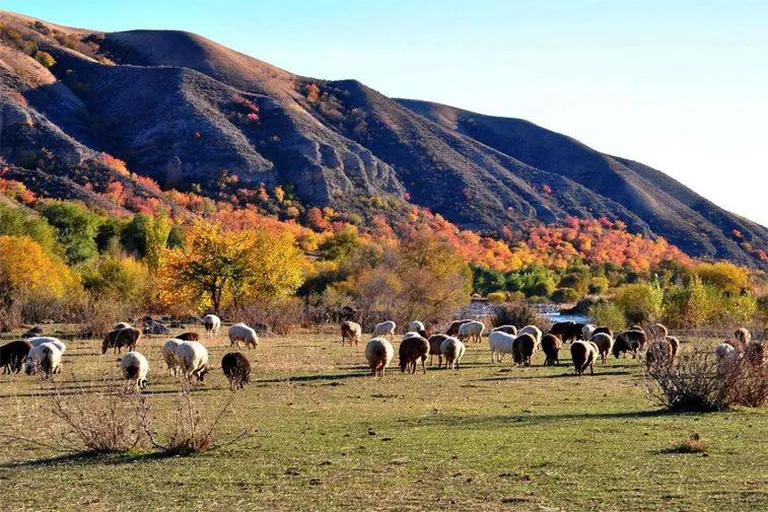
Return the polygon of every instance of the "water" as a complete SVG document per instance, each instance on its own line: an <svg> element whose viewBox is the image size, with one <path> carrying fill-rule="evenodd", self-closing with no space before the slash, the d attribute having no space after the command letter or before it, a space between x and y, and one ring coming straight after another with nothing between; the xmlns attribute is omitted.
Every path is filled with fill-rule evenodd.
<svg viewBox="0 0 768 512"><path fill-rule="evenodd" d="M590 323L591 318L586 316L561 314L559 311L555 313L543 313L540 315L547 319L553 323L572 321L578 323Z"/></svg>

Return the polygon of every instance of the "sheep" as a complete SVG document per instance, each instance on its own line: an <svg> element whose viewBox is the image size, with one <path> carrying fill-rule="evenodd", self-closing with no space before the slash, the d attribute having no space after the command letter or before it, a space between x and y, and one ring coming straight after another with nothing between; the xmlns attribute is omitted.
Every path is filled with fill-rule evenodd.
<svg viewBox="0 0 768 512"><path fill-rule="evenodd" d="M594 324L589 323L591 324L585 324L583 328L582 329L582 339L585 340L590 340L596 328L598 327Z"/></svg>
<svg viewBox="0 0 768 512"><path fill-rule="evenodd" d="M459 327L458 339L465 343L470 340L474 340L476 343L480 343L485 327L481 321L472 320L463 324Z"/></svg>
<svg viewBox="0 0 768 512"><path fill-rule="evenodd" d="M200 337L199 333L193 332L185 332L176 336L175 339L185 341L199 341Z"/></svg>
<svg viewBox="0 0 768 512"><path fill-rule="evenodd" d="M742 346L752 341L752 336L749 330L743 327L738 329L734 332L734 336L735 340L739 342Z"/></svg>
<svg viewBox="0 0 768 512"><path fill-rule="evenodd" d="M594 344L595 343L577 340L571 346L571 354L574 367L574 373L578 376L582 376L587 368L589 368L592 375L594 375L594 371L593 367L598 355L598 347Z"/></svg>
<svg viewBox="0 0 768 512"><path fill-rule="evenodd" d="M396 327L396 323L393 321L385 321L376 325L373 332L372 336L375 338L387 335L389 335L392 342L394 342L394 335Z"/></svg>
<svg viewBox="0 0 768 512"><path fill-rule="evenodd" d="M650 369L653 365L661 365L671 363L673 358L673 351L672 344L665 339L660 340L656 340L650 343L649 343L645 356L646 369Z"/></svg>
<svg viewBox="0 0 768 512"><path fill-rule="evenodd" d="M673 336L666 336L665 339L670 345L672 350L672 358L676 357L679 352L680 346L680 342L678 338Z"/></svg>
<svg viewBox="0 0 768 512"><path fill-rule="evenodd" d="M498 327L494 328L492 332L504 332L513 336L517 336L518 332L517 328L513 325L503 325Z"/></svg>
<svg viewBox="0 0 768 512"><path fill-rule="evenodd" d="M60 373L61 369L61 360L62 354L58 347L52 343L47 342L32 347L27 357L25 364L25 374L32 375L42 371L45 378L49 378L54 374Z"/></svg>
<svg viewBox="0 0 768 512"><path fill-rule="evenodd" d="M3 368L3 373L14 374L20 371L32 347L32 345L26 341L12 341L0 347L0 364Z"/></svg>
<svg viewBox="0 0 768 512"><path fill-rule="evenodd" d="M357 323L352 321L346 321L341 324L341 332L342 338L341 345L343 346L348 339L351 346L352 342L356 345L358 344L362 334L362 330L361 325Z"/></svg>
<svg viewBox="0 0 768 512"><path fill-rule="evenodd" d="M460 361L466 350L465 346L459 339L452 337L448 337L443 342L440 349L443 357L446 359L446 368L454 369L458 370Z"/></svg>
<svg viewBox="0 0 768 512"><path fill-rule="evenodd" d="M610 354L614 344L614 340L609 334L602 332L592 335L589 341L594 343L598 348L598 353L600 357L603 364L606 364L607 360L608 354Z"/></svg>
<svg viewBox="0 0 768 512"><path fill-rule="evenodd" d="M560 322L553 325L548 332L551 334L557 335L565 343L582 338L584 324L578 323L571 321L567 321L565 322Z"/></svg>
<svg viewBox="0 0 768 512"><path fill-rule="evenodd" d="M147 377L149 370L149 364L145 356L138 352L134 351L128 353L119 359L119 368L122 370L123 378L134 383L137 392L145 389L148 383Z"/></svg>
<svg viewBox="0 0 768 512"><path fill-rule="evenodd" d="M228 333L230 341L230 347L239 348L239 341L244 341L246 348L256 348L259 343L259 338L255 331L255 330L243 323L238 323L230 326Z"/></svg>
<svg viewBox="0 0 768 512"><path fill-rule="evenodd" d="M625 358L627 352L632 352L634 358L636 358L638 354L645 346L647 338L645 332L640 330L631 329L617 335L612 348L613 355L618 359L620 354L624 354Z"/></svg>
<svg viewBox="0 0 768 512"><path fill-rule="evenodd" d="M537 342L533 335L529 333L521 335L514 339L513 346L513 359L516 364L523 364L530 367L532 355L536 352Z"/></svg>
<svg viewBox="0 0 768 512"><path fill-rule="evenodd" d="M123 346L128 347L128 351L134 351L137 343L142 335L141 330L131 327L115 330L114 330L107 334L102 344L102 354L105 354L109 348L113 348L113 352L121 353Z"/></svg>
<svg viewBox="0 0 768 512"><path fill-rule="evenodd" d="M53 337L33 337L25 340L33 347L38 346L44 343L50 343L54 345L60 351L62 355L66 352L66 346L60 339Z"/></svg>
<svg viewBox="0 0 768 512"><path fill-rule="evenodd" d="M394 349L391 343L386 339L378 337L370 339L367 343L365 349L365 356L371 370L371 376L375 377L378 376L383 377L385 373L385 368L389 366L394 355Z"/></svg>
<svg viewBox="0 0 768 512"><path fill-rule="evenodd" d="M208 372L208 367L209 353L205 346L198 342L190 341L180 343L176 350L176 357L183 375L188 382L193 376L196 377L197 383L202 384L206 373Z"/></svg>
<svg viewBox="0 0 768 512"><path fill-rule="evenodd" d="M468 319L458 320L452 321L445 334L449 336L454 336L458 335L460 326L466 323L472 321Z"/></svg>
<svg viewBox="0 0 768 512"><path fill-rule="evenodd" d="M758 341L750 341L744 345L743 360L755 366L763 366L768 360L768 349L765 343Z"/></svg>
<svg viewBox="0 0 768 512"><path fill-rule="evenodd" d="M163 344L162 351L163 358L166 363L168 371L175 377L178 376L178 371L180 367L179 361L177 357L177 348L185 341L178 339L169 339Z"/></svg>
<svg viewBox="0 0 768 512"><path fill-rule="evenodd" d="M403 373L407 370L412 374L416 373L417 364L420 360L423 373L426 374L426 367L425 363L430 349L430 345L429 341L417 333L412 333L416 335L404 338L399 347L399 360L400 368Z"/></svg>
<svg viewBox="0 0 768 512"><path fill-rule="evenodd" d="M738 357L738 353L737 349L730 344L726 342L717 345L714 350L716 357L719 361L721 360Z"/></svg>
<svg viewBox="0 0 768 512"><path fill-rule="evenodd" d="M562 346L562 342L558 336L548 333L542 337L541 343L542 349L545 355L545 366L559 365L559 350Z"/></svg>
<svg viewBox="0 0 768 512"><path fill-rule="evenodd" d="M629 329L631 331L639 331L645 333L645 331L643 327L641 325L637 324L633 324Z"/></svg>
<svg viewBox="0 0 768 512"><path fill-rule="evenodd" d="M443 334L436 334L429 337L428 340L430 347L429 353L430 357L430 367L433 363L433 356L438 354L438 369L442 364L442 357L441 346L444 341L450 337L444 334Z"/></svg>
<svg viewBox="0 0 768 512"><path fill-rule="evenodd" d="M232 352L224 355L221 362L222 370L224 374L230 382L230 386L233 391L237 389L243 389L245 385L249 383L250 380L251 366L247 358L239 352Z"/></svg>
<svg viewBox="0 0 768 512"><path fill-rule="evenodd" d="M206 332L208 338L212 338L217 335L219 330L221 326L221 319L216 315L212 314L208 314L203 317L202 322L205 328Z"/></svg>
<svg viewBox="0 0 768 512"><path fill-rule="evenodd" d="M513 354L513 346L516 336L502 331L493 331L489 334L488 338L491 354L491 359L492 363L497 362L501 363L505 354Z"/></svg>
<svg viewBox="0 0 768 512"><path fill-rule="evenodd" d="M408 326L408 331L417 332L421 332L426 330L426 329L423 323L419 321L411 321Z"/></svg>
<svg viewBox="0 0 768 512"><path fill-rule="evenodd" d="M649 335L654 339L665 339L669 334L668 328L664 325L660 323L656 323L649 326L647 330Z"/></svg>
<svg viewBox="0 0 768 512"><path fill-rule="evenodd" d="M118 330L126 328L131 328L132 326L130 323L126 322L119 322L113 326L112 330Z"/></svg>
<svg viewBox="0 0 768 512"><path fill-rule="evenodd" d="M592 333L592 337L596 334L603 333L608 334L612 339L614 336L614 334L612 330L608 327L604 326L599 326L601 327L597 327Z"/></svg>
<svg viewBox="0 0 768 512"><path fill-rule="evenodd" d="M537 344L540 343L543 335L542 331L537 327L533 325L528 325L519 330L518 336L525 334L531 334L537 340Z"/></svg>

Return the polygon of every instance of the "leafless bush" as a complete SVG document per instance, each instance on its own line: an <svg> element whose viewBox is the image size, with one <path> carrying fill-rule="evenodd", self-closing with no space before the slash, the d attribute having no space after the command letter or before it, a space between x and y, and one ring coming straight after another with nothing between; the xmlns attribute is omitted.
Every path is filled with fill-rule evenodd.
<svg viewBox="0 0 768 512"><path fill-rule="evenodd" d="M243 322L252 327L261 324L266 325L270 332L280 335L290 334L296 327L304 323L305 310L303 301L297 296L270 300L238 307L227 313L226 316L238 322Z"/></svg>
<svg viewBox="0 0 768 512"><path fill-rule="evenodd" d="M105 335L110 332L115 324L122 321L128 321L133 322L141 316L137 305L131 305L122 303L114 299L98 298L91 298L83 312L83 317L79 320L83 327L83 336L100 337Z"/></svg>
<svg viewBox="0 0 768 512"><path fill-rule="evenodd" d="M742 359L733 364L729 371L733 373L729 380L732 382L732 388L728 391L734 403L748 407L758 407L768 403L768 365L754 362L747 359Z"/></svg>
<svg viewBox="0 0 768 512"><path fill-rule="evenodd" d="M519 328L529 325L534 325L546 332L552 325L537 313L536 309L525 303L504 304L495 308L490 320L494 328L503 325L513 325Z"/></svg>
<svg viewBox="0 0 768 512"><path fill-rule="evenodd" d="M23 319L22 308L20 302L15 300L9 300L0 302L0 332L7 332L20 327L23 323Z"/></svg>
<svg viewBox="0 0 768 512"><path fill-rule="evenodd" d="M216 444L218 427L220 422L231 409L234 394L230 394L225 405L216 411L209 411L201 410L195 403L190 393L182 391L177 398L175 416L172 424L162 439L153 427L150 417L150 407L145 396L139 399L136 408L141 426L149 441L154 447L169 455L178 455L185 456L207 451L226 445L230 445L248 437L247 432L243 432L221 444Z"/></svg>

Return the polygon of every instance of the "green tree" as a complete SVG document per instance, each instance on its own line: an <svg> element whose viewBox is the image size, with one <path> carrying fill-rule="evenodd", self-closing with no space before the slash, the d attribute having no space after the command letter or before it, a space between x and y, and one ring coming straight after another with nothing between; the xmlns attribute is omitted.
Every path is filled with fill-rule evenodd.
<svg viewBox="0 0 768 512"><path fill-rule="evenodd" d="M71 264L78 264L95 257L98 252L95 237L102 220L81 204L65 201L52 200L43 202L40 208L40 212L55 229L57 240L64 249L67 261Z"/></svg>
<svg viewBox="0 0 768 512"><path fill-rule="evenodd" d="M44 219L21 208L12 208L6 205L0 204L0 235L17 236L27 236L36 242L49 254L57 253L61 256L64 255L56 240L56 233L52 226Z"/></svg>

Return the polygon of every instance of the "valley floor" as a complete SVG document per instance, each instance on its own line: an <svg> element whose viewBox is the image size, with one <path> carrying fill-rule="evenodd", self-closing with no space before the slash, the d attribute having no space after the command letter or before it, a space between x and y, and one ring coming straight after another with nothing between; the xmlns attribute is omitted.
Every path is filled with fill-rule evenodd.
<svg viewBox="0 0 768 512"><path fill-rule="evenodd" d="M233 411L222 421L219 438L224 441L247 428L253 435L239 443L194 456L165 458L148 449L108 457L58 453L53 449L8 438L13 435L49 443L59 427L52 414L52 385L21 375L0 377L0 510L373 510L500 510L768 510L768 409L743 409L726 413L669 415L658 412L646 397L640 361L610 359L606 366L598 364L594 376L572 377L567 344L561 354L562 367L545 368L539 353L530 369L490 362L487 344L471 345L459 371L428 369L427 374L406 375L393 367L382 380L367 376L362 347L341 347L334 329L333 334L310 333L263 339L257 350L245 351L253 366L252 384L234 398ZM65 399L84 400L83 395L113 384L118 377L116 355L101 355L98 340L69 340L63 373L55 378ZM160 336L140 340L139 349L151 361L150 384L146 391L154 416L172 416L179 384L163 370ZM227 349L225 335L208 344L214 369L193 398L202 406L214 408L226 402L230 390L218 364ZM708 455L664 453L665 449L695 433L709 441Z"/></svg>

